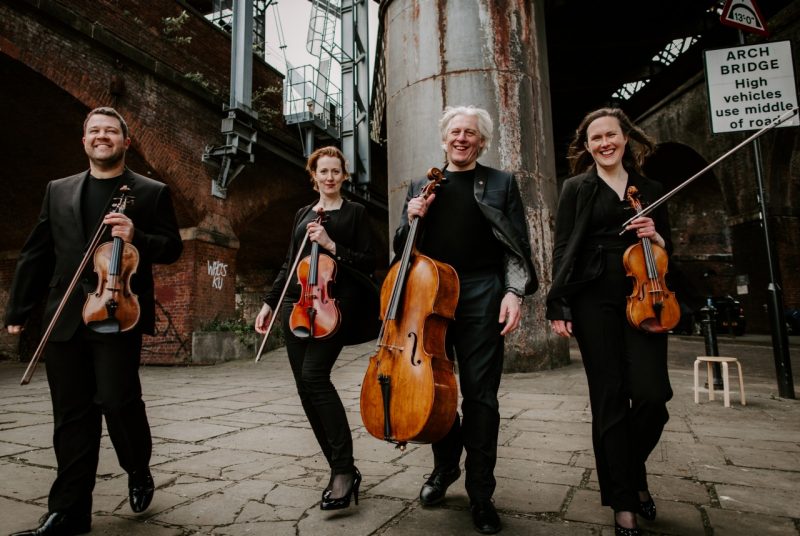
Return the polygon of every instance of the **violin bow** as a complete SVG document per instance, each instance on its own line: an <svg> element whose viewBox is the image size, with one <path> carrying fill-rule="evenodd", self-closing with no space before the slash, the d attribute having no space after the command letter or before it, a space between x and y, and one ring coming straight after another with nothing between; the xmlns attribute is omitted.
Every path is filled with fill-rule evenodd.
<svg viewBox="0 0 800 536"><path fill-rule="evenodd" d="M71 296L79 280L89 261L92 257L101 239L102 235L108 226L103 224L101 219L101 223L98 227L92 240L87 247L86 253L80 263L61 300L26 369L20 381L20 385L28 385L35 371L37 365L42 355L46 344L67 302ZM119 191L123 194L120 202L124 203L129 189L127 185L123 185ZM103 212L103 218L108 212Z"/></svg>
<svg viewBox="0 0 800 536"><path fill-rule="evenodd" d="M700 176L752 141L763 135L763 134L789 119L798 113L798 109L793 109L783 114L774 122L758 131L731 149L701 170L649 205L640 212L625 221L622 225L622 230L618 235L623 235L626 231L625 227L638 217L647 215Z"/></svg>
<svg viewBox="0 0 800 536"><path fill-rule="evenodd" d="M279 308L283 300L299 263L309 236L307 230L299 247L297 256L296 256L292 266L288 273L287 280L274 310L269 324L255 358L255 362L259 362L264 348L266 344L269 335L277 317ZM321 224L323 217L323 209L320 207L316 212L318 216L317 221Z"/></svg>

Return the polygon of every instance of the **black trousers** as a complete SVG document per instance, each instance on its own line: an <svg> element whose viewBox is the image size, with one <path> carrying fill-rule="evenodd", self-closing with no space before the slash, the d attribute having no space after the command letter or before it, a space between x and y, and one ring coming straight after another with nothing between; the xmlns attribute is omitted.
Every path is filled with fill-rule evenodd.
<svg viewBox="0 0 800 536"><path fill-rule="evenodd" d="M348 305L340 303L342 323L337 333L329 339L299 339L292 334L289 328L289 319L292 308L290 304L281 309L281 317L289 360L303 408L319 445L334 474L347 474L352 473L354 465L352 436L343 404L331 380L331 371L342 349L345 331L349 327L346 319L352 317Z"/></svg>
<svg viewBox="0 0 800 536"><path fill-rule="evenodd" d="M451 467L459 464L462 451L466 450L465 469L466 473L465 486L471 501L487 500L491 498L496 486L494 471L496 463L500 419L497 395L502 374L504 338L499 334L503 326L497 321L504 292L501 276L497 274L460 275L460 294L454 321L447 329L447 343L453 348L458 367L460 390L463 397L461 409L463 420L458 415L448 434L441 440L432 444L435 467Z"/></svg>
<svg viewBox="0 0 800 536"><path fill-rule="evenodd" d="M605 256L605 269L602 277L570 299L573 316L573 331L579 345L588 382L592 415L592 436L602 504L611 507L616 511L636 511L639 503L638 491L648 490L645 462L657 444L669 416L665 405L672 395L667 368L667 334L650 334L631 327L626 318L626 296L630 293L631 281L625 274L621 253L607 252Z"/></svg>
<svg viewBox="0 0 800 536"><path fill-rule="evenodd" d="M81 325L71 340L64 342L49 342L45 350L46 368L53 408L54 422L53 442L58 466L57 477L50 490L48 505L49 510L82 516L91 514L92 500L99 455L103 416L120 465L127 473L149 467L152 448L152 441L138 374L142 337L140 333L126 333L110 335L98 334Z"/></svg>

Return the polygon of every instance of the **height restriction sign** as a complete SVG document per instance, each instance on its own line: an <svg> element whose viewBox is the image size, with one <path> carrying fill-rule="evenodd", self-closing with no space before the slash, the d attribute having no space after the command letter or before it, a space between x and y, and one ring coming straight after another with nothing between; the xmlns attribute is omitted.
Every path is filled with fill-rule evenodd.
<svg viewBox="0 0 800 536"><path fill-rule="evenodd" d="M794 76L794 67L790 40L704 51L706 76L712 133L757 130L769 125L786 112L798 108L798 99ZM779 127L796 126L800 124L800 118L796 114L792 120L783 122Z"/></svg>
<svg viewBox="0 0 800 536"><path fill-rule="evenodd" d="M765 36L769 35L766 25L765 20L757 6L754 0L727 0L720 17L720 22L725 25L736 27L742 30L756 33Z"/></svg>

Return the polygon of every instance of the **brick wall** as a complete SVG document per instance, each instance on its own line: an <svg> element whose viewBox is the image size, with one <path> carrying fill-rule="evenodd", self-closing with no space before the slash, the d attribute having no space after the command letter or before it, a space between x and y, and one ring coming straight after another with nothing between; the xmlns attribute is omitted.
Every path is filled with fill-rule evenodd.
<svg viewBox="0 0 800 536"><path fill-rule="evenodd" d="M182 2L17 0L0 4L0 68L19 75L7 79L25 85L12 92L14 106L1 112L5 122L21 125L21 132L1 134L0 142L12 153L25 153L36 130L30 123L48 128L49 152L37 154L33 170L21 157L4 175L17 179L11 194L28 200L24 217L10 219L0 214L0 230L8 230L0 251L8 259L0 261L0 306L4 304L18 250L34 222L46 181L81 171L87 164L80 148L80 125L87 110L100 105L113 105L124 115L130 126L132 143L127 162L132 169L170 185L182 231L199 230L187 233L184 255L175 265L155 268L158 336L145 339L143 358L148 363L185 363L190 356L192 331L215 318L230 318L236 313L235 288L239 235L248 236L246 244L254 265L260 269L279 266L283 259L288 221L309 189L297 132L284 126L282 120L258 124L260 145L256 147L256 163L236 178L225 201L210 196L211 183L219 171L201 161L203 147L225 143L219 131L223 105L228 103L230 38ZM254 59L253 90L282 84L281 75L258 59ZM178 17L184 9L190 15L177 32L166 35L164 17ZM17 357L18 340L0 336L0 356ZM247 232L259 217L280 233ZM281 93L268 98L266 105L281 112ZM207 273L216 261L216 279ZM192 37L191 42L176 41L175 37Z"/></svg>

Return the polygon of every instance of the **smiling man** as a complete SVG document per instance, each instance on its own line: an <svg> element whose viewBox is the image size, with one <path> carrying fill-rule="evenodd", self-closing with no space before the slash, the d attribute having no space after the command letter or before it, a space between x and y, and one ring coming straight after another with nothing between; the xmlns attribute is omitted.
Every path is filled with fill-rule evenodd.
<svg viewBox="0 0 800 536"><path fill-rule="evenodd" d="M472 106L446 107L439 124L446 160L445 173L446 183L426 199L419 196L428 179L414 180L409 188L400 226L395 235L394 252L402 252L413 218L424 218L418 245L419 252L452 266L459 276L460 292L454 321L447 330L448 353L457 359L461 392L463 421L457 415L451 429L443 439L433 445L434 470L419 492L423 506L434 506L444 499L446 489L460 477L460 456L465 449L465 485L476 530L488 534L498 532L502 526L492 500L496 484L494 474L500 418L497 396L503 365L503 337L519 327L523 297L536 291L538 284L533 265L524 211L513 174L478 164L477 160L488 148L492 139L493 123L487 111Z"/></svg>
<svg viewBox="0 0 800 536"><path fill-rule="evenodd" d="M154 333L155 315L152 263L173 263L182 253L182 243L167 185L129 171L125 166L125 154L131 142L124 118L113 108L97 108L89 112L84 123L83 143L90 170L48 183L39 218L20 253L6 311L7 332L18 335L36 304L46 296L44 325L49 325L62 300L64 307L55 323L44 352L54 415L54 446L59 471L49 493L47 513L42 517L39 527L12 536L70 536L91 531L92 496L98 462L103 416L121 467L128 473L129 502L134 513L146 510L156 489L149 468L152 444L138 373L143 333ZM88 294L97 288L97 273L89 262L71 296L63 299L88 247L100 225L105 225L103 240L118 237L138 250L139 261L129 289L138 297L140 313L138 323L126 330L105 328L97 332L82 322L82 310ZM133 200L124 212L108 212L121 187L126 185Z"/></svg>

